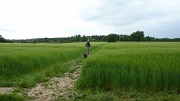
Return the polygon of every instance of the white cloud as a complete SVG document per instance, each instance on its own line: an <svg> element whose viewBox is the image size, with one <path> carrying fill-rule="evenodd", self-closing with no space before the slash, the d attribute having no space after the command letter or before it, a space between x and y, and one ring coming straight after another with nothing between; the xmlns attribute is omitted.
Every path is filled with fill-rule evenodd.
<svg viewBox="0 0 180 101"><path fill-rule="evenodd" d="M123 34L129 34L137 30L143 30L146 35L158 37L180 37L180 29L176 27L180 22L180 16L179 9L180 1L178 0L164 1L166 0L154 0L156 1L148 0L128 0L124 1L120 0L67 0L0 0L0 34L4 37L10 39L14 39L46 37L58 37L71 36L77 34L83 34L87 35L102 34L116 33Z"/></svg>
<svg viewBox="0 0 180 101"><path fill-rule="evenodd" d="M168 37L180 37L180 29L178 29L174 30L172 26L177 26L177 21L180 21L180 14L177 12L180 10L179 5L180 5L180 1L176 0L169 1L159 0L154 1L150 0L129 0L125 1L115 0L107 1L109 0L101 0L101 4L92 8L89 8L83 12L86 13L86 16L83 16L84 20L89 21L95 21L100 24L102 25L113 26L116 30L117 28L117 33L122 33L129 34L137 30L142 30L146 32L144 33L151 36L160 37L167 37L167 33L169 33ZM173 32L177 34L171 35L169 34ZM171 26L168 26L169 23L171 23ZM170 32L167 32L167 28L168 30ZM165 33L163 34L158 34L160 33Z"/></svg>
<svg viewBox="0 0 180 101"><path fill-rule="evenodd" d="M23 38L44 37L54 37L67 36L68 30L71 30L71 27L84 26L89 25L78 19L78 13L83 5L79 4L82 2L71 0L72 1L64 0L15 0L0 1L0 14L1 12L0 21L0 28L3 29L7 29L11 30L13 29L15 31L0 30L1 33L9 38Z"/></svg>

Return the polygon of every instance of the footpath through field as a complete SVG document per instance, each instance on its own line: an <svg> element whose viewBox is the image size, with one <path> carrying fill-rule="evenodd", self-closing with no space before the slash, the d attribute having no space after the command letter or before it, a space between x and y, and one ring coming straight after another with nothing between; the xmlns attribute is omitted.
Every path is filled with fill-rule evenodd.
<svg viewBox="0 0 180 101"><path fill-rule="evenodd" d="M81 59L79 63L77 60L67 63L71 65L71 67L68 72L64 73L64 76L62 77L54 77L52 78L47 82L40 83L35 86L37 87L29 88L25 89L25 90L22 95L26 95L31 99L37 101L48 101L58 99L65 100L70 99L70 98L74 92L73 91L74 85L79 76L81 72L82 62L83 60Z"/></svg>
<svg viewBox="0 0 180 101"><path fill-rule="evenodd" d="M69 68L68 72L64 73L64 75L59 77L52 77L49 81L40 83L35 86L36 87L28 88L21 88L21 89L13 87L0 87L0 94L10 94L17 91L18 90L20 90L20 92L16 93L19 95L25 97L26 100L41 101L50 101L58 99L65 100L72 99L72 97L75 92L73 91L75 83L80 75L81 74L81 70L82 64L84 60L83 58L79 58L79 59L74 60L67 63L67 66L69 66Z"/></svg>
<svg viewBox="0 0 180 101"><path fill-rule="evenodd" d="M34 101L45 101L60 100L74 100L74 99L77 95L76 91L75 93L74 91L74 87L77 80L81 73L81 69L84 61L85 60L82 56L81 58L76 59L67 63L66 66L68 66L69 69L68 72L64 73L64 76L62 77L54 77L52 78L47 82L40 83L35 86L37 87L29 88L25 89L22 95L27 95L27 97L28 97ZM94 49L91 53L92 54L100 49L101 46L97 47L99 48Z"/></svg>
<svg viewBox="0 0 180 101"><path fill-rule="evenodd" d="M60 76L57 76L50 78L50 80L36 84L36 86L34 87L25 88L13 87L0 87L0 94L16 94L21 96L26 99L24 100L41 101L46 101L63 100L72 100L77 96L77 92L74 91L74 87L77 80L81 73L81 70L83 63L85 60L82 55L81 57L71 61L67 62L65 66L67 66L69 70ZM92 54L100 49L101 46L104 46L102 45L92 50L90 54Z"/></svg>

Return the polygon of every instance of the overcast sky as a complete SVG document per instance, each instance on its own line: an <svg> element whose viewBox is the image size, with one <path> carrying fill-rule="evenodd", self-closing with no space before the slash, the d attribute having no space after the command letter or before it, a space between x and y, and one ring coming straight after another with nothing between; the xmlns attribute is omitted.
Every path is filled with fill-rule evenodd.
<svg viewBox="0 0 180 101"><path fill-rule="evenodd" d="M50 37L48 38L58 37L62 37L73 36L78 34L85 35L107 35L110 33L125 34L129 35L133 32L139 30L144 31L145 36L151 36L159 38L167 37L172 38L176 37L180 38L180 0L0 0L0 35L7 39L20 39L41 38Z"/></svg>

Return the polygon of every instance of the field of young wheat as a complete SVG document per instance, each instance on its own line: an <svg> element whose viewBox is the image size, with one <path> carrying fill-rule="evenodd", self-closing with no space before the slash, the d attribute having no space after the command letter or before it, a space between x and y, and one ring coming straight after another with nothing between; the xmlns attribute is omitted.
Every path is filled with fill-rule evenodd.
<svg viewBox="0 0 180 101"><path fill-rule="evenodd" d="M65 71L64 63L71 60L82 56L83 53L87 51L86 47L85 47L84 43L68 43L66 44L0 44L0 85L3 86L15 86L13 85L19 84L22 86L27 86L27 85L31 86L35 84L37 80L37 82L45 80L44 78L50 76L50 75L60 71L61 72ZM92 46L92 50L102 43L96 44L95 43L93 48Z"/></svg>
<svg viewBox="0 0 180 101"><path fill-rule="evenodd" d="M104 46L98 51L89 57L85 62L83 66L83 70L80 78L77 83L77 87L81 89L101 89L105 90L122 89L133 89L149 91L149 92L154 91L169 91L180 92L180 43L133 43L127 42L129 43L123 42L125 43L110 43Z"/></svg>
<svg viewBox="0 0 180 101"><path fill-rule="evenodd" d="M113 100L117 101L121 100L175 100L179 101L180 87L180 44L175 42L159 42L144 42L140 43L132 42L119 42L113 43L91 42L90 55L85 59L83 59L83 53L87 52L87 47L85 47L85 43L77 43L55 44L26 44L18 43L8 44L0 44L0 86L4 87L7 86L21 87L26 87L30 88L41 82L45 82L53 77L64 77L64 73L70 72L72 66L67 66L67 63L75 59L75 60L81 58L83 66L81 74L76 84L77 89L79 89L81 93L74 93L80 99L93 101L100 100ZM14 99L21 98L21 96L11 95L1 95L0 93L0 98L13 97Z"/></svg>

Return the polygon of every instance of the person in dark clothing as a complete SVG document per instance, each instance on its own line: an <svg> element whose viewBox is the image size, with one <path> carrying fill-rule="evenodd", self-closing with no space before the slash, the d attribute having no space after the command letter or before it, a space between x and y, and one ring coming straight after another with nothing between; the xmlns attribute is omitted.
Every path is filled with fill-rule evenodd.
<svg viewBox="0 0 180 101"><path fill-rule="evenodd" d="M88 38L86 45L87 49L88 47L88 52L87 52L89 56L90 52L90 48L91 46Z"/></svg>

